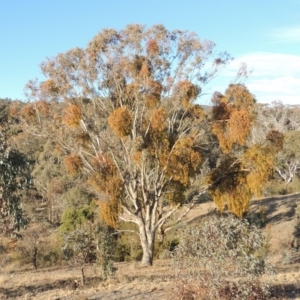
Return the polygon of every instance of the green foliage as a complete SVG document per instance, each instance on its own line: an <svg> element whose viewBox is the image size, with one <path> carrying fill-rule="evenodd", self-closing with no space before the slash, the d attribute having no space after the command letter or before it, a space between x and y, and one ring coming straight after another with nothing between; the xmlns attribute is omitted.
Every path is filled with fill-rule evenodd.
<svg viewBox="0 0 300 300"><path fill-rule="evenodd" d="M11 103L11 99L5 98L7 99L0 99L0 122L1 124L8 121L9 109L9 107Z"/></svg>
<svg viewBox="0 0 300 300"><path fill-rule="evenodd" d="M85 226L79 227L72 231L67 233L63 233L64 244L62 248L62 252L66 260L72 260L70 259L76 260L75 264L79 262L80 265L84 265L86 263L95 262L95 248L93 236L91 233L91 229L86 223Z"/></svg>
<svg viewBox="0 0 300 300"><path fill-rule="evenodd" d="M295 212L295 216L296 220L294 227L293 234L293 240L292 247L296 249L297 250L299 250L300 246L300 202L298 202L297 205Z"/></svg>
<svg viewBox="0 0 300 300"><path fill-rule="evenodd" d="M138 234L133 234L133 232L136 232L137 228L133 224L124 222L120 222L119 226L118 227L120 232L118 235L117 243L116 247L114 251L114 260L122 262L127 261L140 261L142 257L142 250L139 239Z"/></svg>
<svg viewBox="0 0 300 300"><path fill-rule="evenodd" d="M117 243L114 253L114 261L117 262L121 262L130 261L131 259L131 257L130 244L125 243L120 240Z"/></svg>
<svg viewBox="0 0 300 300"><path fill-rule="evenodd" d="M114 260L114 251L116 243L113 230L110 227L106 226L99 226L97 227L96 236L96 246L97 244L96 261L97 265L100 267L101 273L103 279L106 279L113 274L116 270L116 269L113 264Z"/></svg>
<svg viewBox="0 0 300 300"><path fill-rule="evenodd" d="M199 226L188 227L184 230L180 238L180 243L175 251L173 259L173 265L176 277L176 287L178 299L200 299L219 299L266 299L269 294L268 286L260 283L259 278L268 269L265 263L265 258L262 251L265 247L266 242L264 237L257 227L250 225L245 221L230 215L231 216L211 216L207 218ZM189 298L188 295L194 295Z"/></svg>
<svg viewBox="0 0 300 300"><path fill-rule="evenodd" d="M253 225L259 228L261 228L265 226L266 224L267 216L265 207L261 204L259 204L257 209L253 211L249 211L244 215L245 219L250 223L248 224Z"/></svg>
<svg viewBox="0 0 300 300"><path fill-rule="evenodd" d="M59 224L64 211L70 208L87 205L91 202L92 196L87 190L85 184L85 177L80 174L73 176L67 171L63 158L63 154L56 149L53 151L56 145L50 138L42 146L35 150L35 154L36 160L32 174L34 178L34 185L41 200L40 202L47 203L44 218L47 218L52 224ZM36 205L42 206L37 201Z"/></svg>
<svg viewBox="0 0 300 300"><path fill-rule="evenodd" d="M62 223L63 223L59 228L60 232L65 232L72 231L84 224L87 221L93 221L94 217L94 214L95 206L92 202L90 205L85 205L81 207L73 207L65 210L62 216Z"/></svg>
<svg viewBox="0 0 300 300"><path fill-rule="evenodd" d="M51 267L59 264L59 263L61 259L61 254L60 249L49 249L44 255L41 263L40 264L41 267Z"/></svg>
<svg viewBox="0 0 300 300"><path fill-rule="evenodd" d="M174 238L166 237L163 242L156 243L155 252L155 257L158 258L163 259L167 259L171 258L174 252L174 251L179 244L179 240L178 238Z"/></svg>
<svg viewBox="0 0 300 300"><path fill-rule="evenodd" d="M99 224L94 224L88 221L83 224L72 231L62 233L63 241L63 245L61 249L64 258L74 266L78 266L81 268L82 276L82 284L85 284L84 266L89 263L97 262L101 269L102 277L105 279L112 274L116 270L113 266L112 254L114 246L114 240L112 236L112 231L108 228Z"/></svg>
<svg viewBox="0 0 300 300"><path fill-rule="evenodd" d="M293 181L288 184L288 186L285 181L280 180L276 177L272 178L265 184L264 189L264 194L262 194L266 197L281 195L285 195L299 193L300 191L300 180L298 177L294 177Z"/></svg>
<svg viewBox="0 0 300 300"><path fill-rule="evenodd" d="M26 226L28 221L24 216L22 207L21 206L21 201L20 194L22 190L27 188L31 185L30 168L30 164L26 157L16 149L12 148L12 146L9 142L8 135L9 126L6 122L5 123L0 124L0 204L1 230L6 233L12 232Z"/></svg>

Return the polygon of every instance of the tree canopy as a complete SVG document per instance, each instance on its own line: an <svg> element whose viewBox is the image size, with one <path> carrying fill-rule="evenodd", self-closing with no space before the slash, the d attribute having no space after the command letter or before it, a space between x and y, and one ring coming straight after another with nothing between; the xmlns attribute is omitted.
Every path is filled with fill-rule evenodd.
<svg viewBox="0 0 300 300"><path fill-rule="evenodd" d="M105 29L95 36L85 49L76 48L47 59L41 65L41 69L46 78L44 82L30 81L27 86L27 94L30 101L21 111L25 121L36 134L44 133L55 141L58 149L65 157L64 161L69 172L75 176L83 170L88 174L88 183L97 197L102 218L114 228L120 220L136 224L143 251L142 264L152 264L155 234L178 208L185 204L192 206L202 192L209 190L220 210L228 203L231 210L240 217L246 210L251 196L259 193L262 185L272 169L272 155L275 143L280 144L280 137L275 131L267 137L266 144L253 145L249 138L255 119L256 100L243 84L231 84L224 95L216 93L213 98L214 107L211 117L197 103L205 85L232 59L227 53L215 54L214 43L205 40L201 41L196 34L178 30L170 31L160 24L149 28L139 25L129 25L123 30ZM213 162L211 156L213 151L216 155ZM202 179L208 174L205 185ZM203 168L209 164L208 171Z"/></svg>
<svg viewBox="0 0 300 300"><path fill-rule="evenodd" d="M19 229L27 224L28 220L24 217L20 195L22 190L30 185L31 181L30 172L30 164L26 157L16 149L15 150L9 140L9 124L4 121L0 124L0 215L1 219L0 226L2 232L10 234Z"/></svg>

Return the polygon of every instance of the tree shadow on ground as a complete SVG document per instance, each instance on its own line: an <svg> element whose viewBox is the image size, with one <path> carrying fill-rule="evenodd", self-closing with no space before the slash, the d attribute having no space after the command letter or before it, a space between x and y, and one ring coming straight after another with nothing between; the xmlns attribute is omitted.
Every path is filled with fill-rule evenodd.
<svg viewBox="0 0 300 300"><path fill-rule="evenodd" d="M21 297L27 293L31 293L35 296L43 292L60 289L73 290L75 289L75 279L79 281L81 280L78 278L68 278L70 279L58 280L54 281L50 283L45 283L29 284L8 288L0 287L0 296L5 294L6 299L13 299L17 297ZM93 287L97 285L101 282L101 277L86 277L86 283L85 287L90 288L88 287Z"/></svg>
<svg viewBox="0 0 300 300"><path fill-rule="evenodd" d="M291 284L286 284L284 285L277 285L271 286L270 290L271 292L271 297L275 299L296 299L299 297L300 293L300 287L299 285Z"/></svg>
<svg viewBox="0 0 300 300"><path fill-rule="evenodd" d="M289 221L293 219L295 214L295 209L297 206L297 202L300 201L300 194L298 193L296 194L288 195L272 197L264 198L260 199L252 200L250 206L254 211L258 211L261 204L265 210L266 216L266 223L278 223L282 221L282 220Z"/></svg>
<svg viewBox="0 0 300 300"><path fill-rule="evenodd" d="M250 201L249 212L259 212L261 205L265 211L266 219L265 224L271 223L275 224L281 222L282 220L289 221L293 220L298 200L300 203L300 193L296 193L298 194L293 194L280 196L276 196L259 199L254 199ZM219 214L219 213L216 207L212 207L206 212L200 215L196 215L188 220L184 220L183 223L187 224L191 224L197 222L210 215ZM228 213L227 208L223 211L223 215L224 214Z"/></svg>

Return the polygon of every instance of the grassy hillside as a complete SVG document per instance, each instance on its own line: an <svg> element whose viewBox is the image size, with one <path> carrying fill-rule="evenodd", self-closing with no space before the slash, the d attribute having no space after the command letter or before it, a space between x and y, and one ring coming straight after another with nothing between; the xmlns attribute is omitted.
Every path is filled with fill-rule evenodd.
<svg viewBox="0 0 300 300"><path fill-rule="evenodd" d="M47 268L41 269L36 272L29 266L24 266L21 270L18 265L10 264L2 270L0 278L0 299L7 299L83 299L172 299L172 294L175 286L174 279L174 271L170 260L157 259L152 267L140 267L139 262L132 262L116 263L117 271L114 276L103 282L98 275L97 270L94 266L89 266L86 272L87 278L86 287L77 286L75 282L80 280L80 269L66 267ZM300 299L300 284L298 279L300 267L300 257L298 253L291 251L291 244L293 240L293 231L296 220L295 215L295 210L300 199L300 193L286 196L271 197L252 201L251 208L252 218L258 218L257 213L261 203L265 209L265 223L262 229L268 237L268 249L269 261L274 265L277 272L274 276L265 276L261 279L271 284L275 299L279 298L278 293L279 289L285 295L286 299ZM190 224L197 223L205 216L214 212L214 203L209 203L200 204L187 216Z"/></svg>

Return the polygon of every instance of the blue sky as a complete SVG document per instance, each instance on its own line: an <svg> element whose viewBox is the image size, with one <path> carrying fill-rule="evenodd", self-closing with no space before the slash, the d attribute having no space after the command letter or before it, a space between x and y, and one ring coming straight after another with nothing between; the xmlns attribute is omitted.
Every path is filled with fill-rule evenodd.
<svg viewBox="0 0 300 300"><path fill-rule="evenodd" d="M287 104L300 104L300 0L184 0L38 0L0 0L0 98L8 98L25 100L23 90L27 81L36 77L42 78L38 65L47 57L52 57L59 53L75 47L85 47L96 33L107 27L121 29L130 23L138 23L150 26L154 24L164 24L169 30L177 29L194 31L203 39L209 39L216 43L217 51L228 51L235 59L231 65L220 74L219 78L212 83L208 90L208 94L201 101L205 104L209 104L210 94L216 90L224 92L226 86L233 78L241 63L245 62L252 73L250 77L245 83L259 102L269 102L279 100Z"/></svg>

